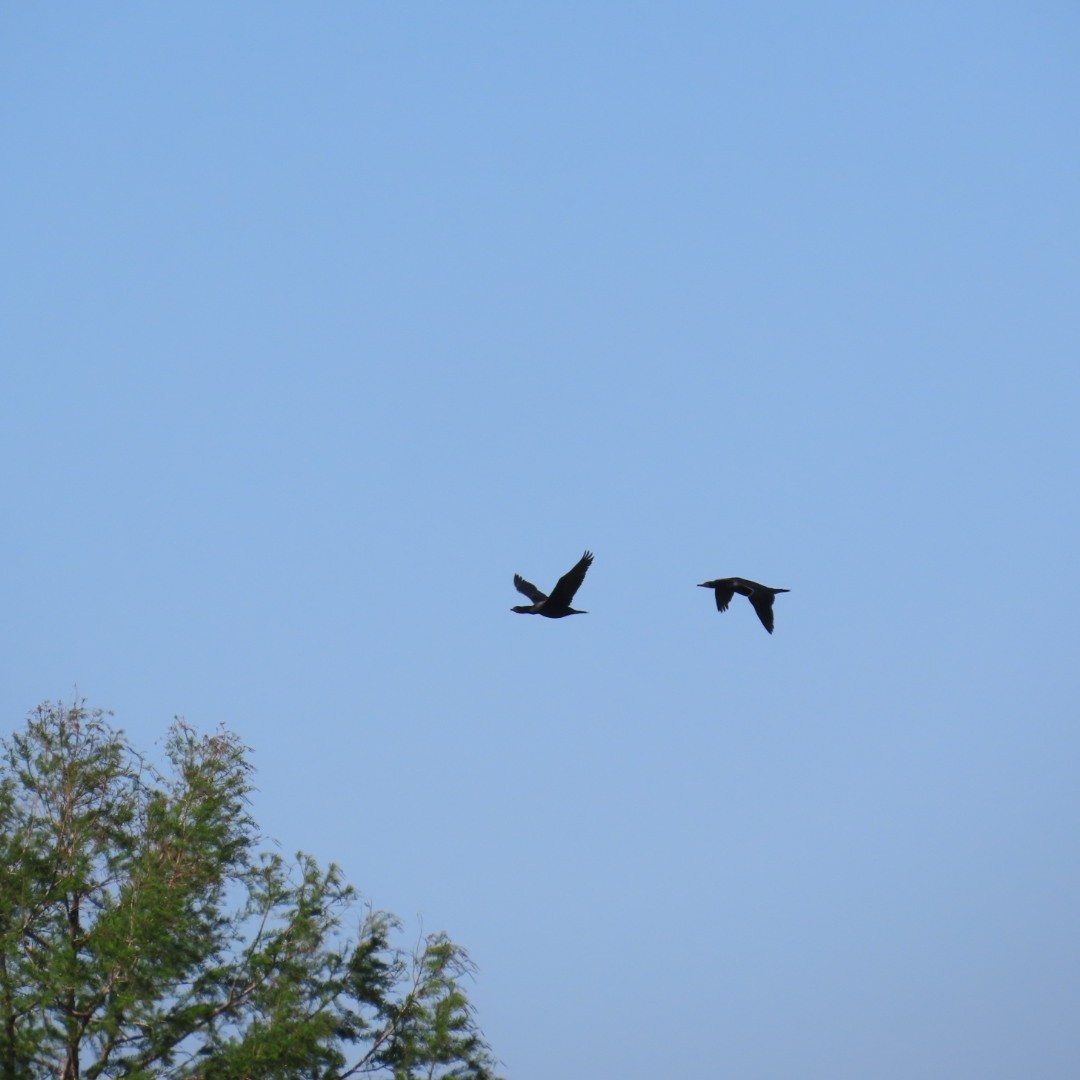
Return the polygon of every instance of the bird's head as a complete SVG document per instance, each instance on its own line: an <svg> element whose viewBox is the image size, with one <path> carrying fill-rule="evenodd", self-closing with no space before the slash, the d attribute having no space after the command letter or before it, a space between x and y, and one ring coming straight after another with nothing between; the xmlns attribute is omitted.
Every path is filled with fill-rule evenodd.
<svg viewBox="0 0 1080 1080"><path fill-rule="evenodd" d="M533 609L531 606L519 605L511 608L511 611L517 613L532 613Z"/></svg>

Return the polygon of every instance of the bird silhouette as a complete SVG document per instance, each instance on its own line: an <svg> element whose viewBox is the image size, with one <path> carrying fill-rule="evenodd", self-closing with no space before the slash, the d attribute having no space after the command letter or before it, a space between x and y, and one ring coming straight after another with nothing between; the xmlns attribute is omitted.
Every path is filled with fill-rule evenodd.
<svg viewBox="0 0 1080 1080"><path fill-rule="evenodd" d="M774 627L773 602L776 594L790 591L789 589L773 588L739 577L731 577L700 583L699 587L714 588L717 608L720 612L726 611L735 592L747 597L767 631L772 635Z"/></svg>
<svg viewBox="0 0 1080 1080"><path fill-rule="evenodd" d="M586 551L578 563L560 578L549 596L545 594L518 574L514 574L514 584L517 590L534 602L530 605L521 605L511 608L514 612L528 614L537 614L550 618L561 618L569 615L585 613L570 606L576 592L581 585L594 557L591 552Z"/></svg>

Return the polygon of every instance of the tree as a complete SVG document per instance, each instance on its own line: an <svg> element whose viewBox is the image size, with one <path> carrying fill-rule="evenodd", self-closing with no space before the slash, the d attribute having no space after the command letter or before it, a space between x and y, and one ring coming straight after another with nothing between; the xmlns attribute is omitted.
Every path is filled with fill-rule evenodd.
<svg viewBox="0 0 1080 1080"><path fill-rule="evenodd" d="M461 984L473 969L466 952L443 934L427 935L411 950L392 944L401 927L392 915L363 906L336 866L324 870L302 852L291 862L256 849L260 838L248 808L251 770L245 745L225 729L207 737L179 720L170 728L165 748L169 769L163 773L140 756L100 710L46 703L30 714L25 729L0 744L0 1080L127 1078L134 1080L336 1080L362 1076L493 1080L495 1064Z"/></svg>

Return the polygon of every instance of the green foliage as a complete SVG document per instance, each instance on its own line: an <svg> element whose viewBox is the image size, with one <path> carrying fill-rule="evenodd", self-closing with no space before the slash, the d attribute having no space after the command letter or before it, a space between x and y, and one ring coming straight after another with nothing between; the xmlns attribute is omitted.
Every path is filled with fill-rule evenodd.
<svg viewBox="0 0 1080 1080"><path fill-rule="evenodd" d="M494 1063L461 985L473 971L466 952L442 934L429 935L408 951L391 943L401 927L390 914L358 907L356 893L333 864L325 871L303 852L292 862L256 850L258 833L247 806L251 782L246 748L227 730L206 737L177 720L166 741L167 772L160 772L137 754L101 711L46 703L3 745L0 760L0 1080L127 1078L135 1080L337 1080L363 1075L458 1080L494 1080ZM344 929L355 918L354 937Z"/></svg>

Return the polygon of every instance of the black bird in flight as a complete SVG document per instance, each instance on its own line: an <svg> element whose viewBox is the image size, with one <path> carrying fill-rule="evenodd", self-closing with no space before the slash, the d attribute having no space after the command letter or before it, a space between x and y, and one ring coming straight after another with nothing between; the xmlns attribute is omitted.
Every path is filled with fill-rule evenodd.
<svg viewBox="0 0 1080 1080"><path fill-rule="evenodd" d="M773 602L776 594L790 591L789 589L773 588L739 577L732 577L704 582L698 586L714 589L717 608L720 612L726 611L735 592L747 597L767 631L772 635L774 627Z"/></svg>
<svg viewBox="0 0 1080 1080"><path fill-rule="evenodd" d="M557 618L586 612L575 609L570 606L576 592L581 585L594 557L591 552L586 550L579 562L559 579L549 597L519 575L515 573L514 582L516 589L531 600L533 604L516 606L510 610L518 613L537 614L550 618Z"/></svg>

